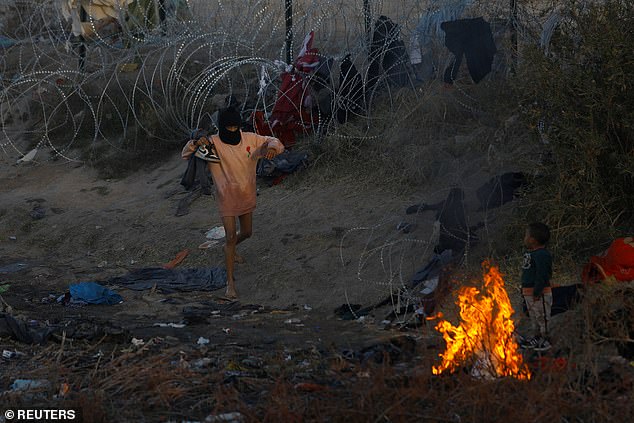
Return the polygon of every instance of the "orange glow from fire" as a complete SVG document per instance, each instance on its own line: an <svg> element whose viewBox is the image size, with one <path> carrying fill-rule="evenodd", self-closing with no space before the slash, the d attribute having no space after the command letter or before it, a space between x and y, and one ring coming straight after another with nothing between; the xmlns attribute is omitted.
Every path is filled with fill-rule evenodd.
<svg viewBox="0 0 634 423"><path fill-rule="evenodd" d="M490 266L488 262L483 262L484 284L482 291L474 287L463 287L459 289L457 303L460 309L461 322L457 327L443 319L435 326L446 342L446 351L439 355L442 359L442 363L432 368L433 374L439 374L445 371L453 371L461 365L472 362L479 375L494 377L509 376L524 380L530 379L531 375L518 350L518 346L513 336L514 330L514 323L511 318L514 311L504 286L504 281L497 267Z"/></svg>

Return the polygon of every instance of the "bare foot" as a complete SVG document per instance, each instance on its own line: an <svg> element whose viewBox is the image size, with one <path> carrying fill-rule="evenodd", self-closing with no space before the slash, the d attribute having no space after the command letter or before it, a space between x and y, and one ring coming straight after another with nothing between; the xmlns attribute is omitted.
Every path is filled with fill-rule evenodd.
<svg viewBox="0 0 634 423"><path fill-rule="evenodd" d="M245 259L236 252L234 255L234 262L239 264L243 264L245 263Z"/></svg>

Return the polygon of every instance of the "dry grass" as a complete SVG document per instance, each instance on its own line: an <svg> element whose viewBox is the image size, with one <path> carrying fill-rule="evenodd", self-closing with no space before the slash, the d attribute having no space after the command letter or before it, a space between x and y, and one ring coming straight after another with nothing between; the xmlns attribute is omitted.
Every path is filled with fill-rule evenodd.
<svg viewBox="0 0 634 423"><path fill-rule="evenodd" d="M433 187L461 186L467 177L465 168L473 168L475 160L482 161L494 171L512 165L522 169L525 163L520 159L526 152L527 131L517 117L518 112L509 85L504 81L498 80L475 85L459 85L449 89L436 80L412 90L386 91L375 99L371 118L358 117L330 133L321 145L313 146L316 159L306 179L321 178L339 178L343 175L354 175L356 181L402 193L410 193Z"/></svg>
<svg viewBox="0 0 634 423"><path fill-rule="evenodd" d="M9 394L2 394L4 407L46 407L82 409L84 422L126 421L151 421L204 419L206 415L238 411L252 422L348 421L357 422L391 421L396 422L424 421L459 422L539 421L576 422L620 421L634 411L631 401L634 370L626 364L611 364L600 369L596 364L590 372L584 361L592 362L589 357L572 355L566 356L562 367L554 366L535 371L533 379L528 382L504 379L488 381L475 379L466 373L437 376L432 375L430 370L433 360L428 357L415 363L371 366L350 363L342 370L327 370L311 385L299 385L290 378L267 377L227 379L223 370L194 371L187 368L187 361L178 361L178 351L165 350L149 355L122 354L102 361L98 370L68 361L56 365L51 356L45 370L34 371L32 375L54 381L64 381L71 386L71 392L63 397L55 397L57 386L36 396ZM419 353L430 355L428 350L420 346Z"/></svg>

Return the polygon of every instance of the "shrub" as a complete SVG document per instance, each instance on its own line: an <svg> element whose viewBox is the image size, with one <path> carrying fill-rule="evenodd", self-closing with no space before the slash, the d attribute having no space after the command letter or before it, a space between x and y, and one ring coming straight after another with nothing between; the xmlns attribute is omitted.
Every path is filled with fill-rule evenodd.
<svg viewBox="0 0 634 423"><path fill-rule="evenodd" d="M540 219L549 223L553 231L553 248L562 250L573 251L580 255L587 252L596 252L597 241L607 241L620 232L630 230L634 215L634 60L634 33L630 30L634 22L634 5L630 2L612 0L583 7L576 0L570 0L564 4L560 21L547 54L537 47L529 47L523 54L516 81L518 85L524 116L534 130L535 151L534 170L538 176L523 204L523 215L530 219Z"/></svg>

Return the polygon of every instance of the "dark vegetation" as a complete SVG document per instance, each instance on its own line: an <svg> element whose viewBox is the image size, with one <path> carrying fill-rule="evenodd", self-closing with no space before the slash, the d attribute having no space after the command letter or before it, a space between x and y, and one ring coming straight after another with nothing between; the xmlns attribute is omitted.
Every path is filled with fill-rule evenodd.
<svg viewBox="0 0 634 423"><path fill-rule="evenodd" d="M533 46L528 47L522 56L518 74L514 79L521 104L523 117L531 129L531 142L534 146L534 182L522 205L523 215L547 221L554 230L553 244L557 250L582 257L595 252L598 244L605 245L615 235L626 235L633 230L634 208L634 52L630 47L634 42L634 5L628 1L611 0L583 6L586 2L569 1L563 10L561 23L555 31L548 54Z"/></svg>

